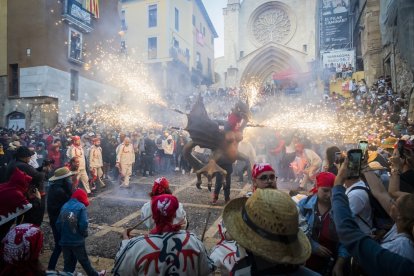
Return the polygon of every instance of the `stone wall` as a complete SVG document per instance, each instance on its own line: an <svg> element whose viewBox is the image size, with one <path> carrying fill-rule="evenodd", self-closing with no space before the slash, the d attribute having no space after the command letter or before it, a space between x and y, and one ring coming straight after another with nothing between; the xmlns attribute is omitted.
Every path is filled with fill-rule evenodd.
<svg viewBox="0 0 414 276"><path fill-rule="evenodd" d="M370 85L377 80L379 76L383 75L382 55L381 53L382 49L380 27L379 22L380 10L380 6L379 1L373 0L368 0L364 11L362 17L362 23L364 28L361 41L362 45L361 46L363 60L364 64L365 78L368 84Z"/></svg>
<svg viewBox="0 0 414 276"><path fill-rule="evenodd" d="M0 115L1 117L0 126L7 126L7 115L15 111L24 113L26 117L26 128L47 128L54 127L58 121L66 121L77 113L83 113L91 108L95 105L110 104L119 104L121 99L121 92L117 89L108 85L79 76L78 85L78 101L71 100L70 95L70 73L66 72L47 66L40 66L36 67L21 68L19 81L20 91L20 98L8 98L7 89L7 77L0 77Z"/></svg>
<svg viewBox="0 0 414 276"><path fill-rule="evenodd" d="M4 113L5 115L5 110L7 98L7 76L0 76L0 126L4 126L6 122L5 123L5 118Z"/></svg>
<svg viewBox="0 0 414 276"><path fill-rule="evenodd" d="M395 56L395 62L396 80L395 78L396 85L396 89L400 94L404 94L405 99L409 99L410 97L410 92L413 86L414 82L413 73L410 68L406 61L402 58L400 53L398 49L396 49Z"/></svg>

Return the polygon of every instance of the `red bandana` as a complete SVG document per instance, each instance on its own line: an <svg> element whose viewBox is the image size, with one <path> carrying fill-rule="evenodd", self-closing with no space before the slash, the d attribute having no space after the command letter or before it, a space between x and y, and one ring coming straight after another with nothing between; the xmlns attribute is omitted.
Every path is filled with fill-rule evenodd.
<svg viewBox="0 0 414 276"><path fill-rule="evenodd" d="M156 196L164 194L167 189L169 188L169 184L168 180L164 177L160 177L155 180L152 189L152 196Z"/></svg>
<svg viewBox="0 0 414 276"><path fill-rule="evenodd" d="M89 202L87 194L84 190L80 189L78 189L72 194L71 198L72 198L76 199L87 207L89 204Z"/></svg>
<svg viewBox="0 0 414 276"><path fill-rule="evenodd" d="M252 170L252 178L255 179L262 173L268 171L270 171L275 172L275 171L271 166L270 164L266 163L255 163Z"/></svg>
<svg viewBox="0 0 414 276"><path fill-rule="evenodd" d="M312 194L316 194L319 188L322 187L328 187L332 188L334 184L335 178L336 177L333 173L327 172L322 172L316 175L316 183L314 188L310 191Z"/></svg>
<svg viewBox="0 0 414 276"><path fill-rule="evenodd" d="M172 222L177 210L179 206L178 200L175 196L167 194L163 194L152 198L151 204L152 216L154 220L155 224L155 228L151 230L150 234L160 234L164 232L174 232L180 229L181 225L173 225Z"/></svg>

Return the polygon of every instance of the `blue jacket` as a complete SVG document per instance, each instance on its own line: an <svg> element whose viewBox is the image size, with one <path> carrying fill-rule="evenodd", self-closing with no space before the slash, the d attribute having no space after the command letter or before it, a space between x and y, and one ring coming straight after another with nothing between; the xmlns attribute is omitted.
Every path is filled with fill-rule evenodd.
<svg viewBox="0 0 414 276"><path fill-rule="evenodd" d="M332 207L334 216L334 220L340 240L351 255L356 258L359 264L363 267L364 271L370 275L414 275L414 263L409 260L381 247L381 245L362 232L353 218L349 205L348 198L345 194L345 188L341 186L335 186L332 191Z"/></svg>
<svg viewBox="0 0 414 276"><path fill-rule="evenodd" d="M62 208L58 219L56 223L56 227L61 236L59 244L62 246L81 246L85 244L85 238L88 233L88 222L87 213L85 205L77 200L72 198L68 202L64 204Z"/></svg>
<svg viewBox="0 0 414 276"><path fill-rule="evenodd" d="M308 237L311 244L312 249L312 253L315 253L320 246L318 242L312 238L312 232L315 219L315 210L317 202L317 195L315 194L309 198L305 198L301 200L298 204L299 210L302 215L305 219L307 223L307 228L303 230ZM350 256L347 251L343 245L339 242L338 249L338 257L346 258ZM331 219L332 217L332 208L330 211ZM335 222L331 221L333 227L335 227L334 223Z"/></svg>

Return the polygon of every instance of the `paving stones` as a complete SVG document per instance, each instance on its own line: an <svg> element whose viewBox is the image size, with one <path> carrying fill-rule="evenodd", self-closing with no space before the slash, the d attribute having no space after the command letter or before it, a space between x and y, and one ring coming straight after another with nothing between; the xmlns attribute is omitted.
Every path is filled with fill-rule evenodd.
<svg viewBox="0 0 414 276"><path fill-rule="evenodd" d="M103 189L92 199L89 207L87 208L89 221L89 235L86 240L86 247L93 265L97 270L104 269L110 270L116 253L119 248L121 234L124 229L130 227L140 221L140 209L144 203L150 200L148 194L151 190L152 184L155 179L162 175L158 175L153 177L132 177L129 189L122 189L115 182ZM206 187L207 180L203 178L203 189L199 190L195 186L196 179L195 174L188 174L174 173L166 176L170 183L170 187L172 191L184 205L189 221L189 231L193 232L200 238L204 229L208 212L211 212L206 234L205 239L207 248L210 249L219 239L217 232L217 224L220 220L220 216L225 204L222 190L217 205L213 206L209 204L211 200L211 194ZM45 253L41 258L43 265L47 266L48 260L54 245L53 238L49 224L46 220L41 227L45 234ZM239 197L244 186L233 179L232 183L231 198ZM131 233L135 235L146 234L148 229L143 224ZM62 260L60 260L58 269L62 269ZM245 190L250 190L248 185ZM84 273L80 268L80 272Z"/></svg>

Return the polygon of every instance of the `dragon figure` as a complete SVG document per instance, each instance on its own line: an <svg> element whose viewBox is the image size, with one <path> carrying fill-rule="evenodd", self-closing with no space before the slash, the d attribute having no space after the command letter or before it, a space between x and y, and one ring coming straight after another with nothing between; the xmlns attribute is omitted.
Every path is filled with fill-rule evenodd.
<svg viewBox="0 0 414 276"><path fill-rule="evenodd" d="M248 121L250 120L251 114L247 103L237 102L231 113L228 117L228 121L211 120L208 115L204 105L202 96L200 95L189 114L187 114L188 121L186 129L190 133L191 141L184 146L183 153L184 157L192 167L197 176L196 186L200 190L202 182L201 178L202 174L208 178L208 188L211 192L212 182L212 178L218 173L225 175L228 173L218 164L231 164L238 160L249 161L248 157L238 151L238 144L243 138L243 130L247 125ZM203 148L210 149L212 152L207 163L200 161L200 159L193 155L193 149L197 146ZM229 183L224 184L229 186Z"/></svg>

